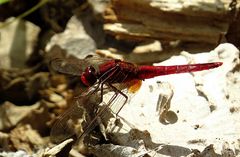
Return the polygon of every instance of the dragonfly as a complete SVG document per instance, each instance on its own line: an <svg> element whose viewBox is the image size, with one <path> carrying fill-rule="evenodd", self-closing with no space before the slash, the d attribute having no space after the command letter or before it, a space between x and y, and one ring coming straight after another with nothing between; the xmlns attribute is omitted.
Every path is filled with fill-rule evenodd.
<svg viewBox="0 0 240 157"><path fill-rule="evenodd" d="M179 65L164 66L142 65L138 65L128 62L116 59L110 59L95 57L88 57L84 59L70 58L55 58L50 61L50 67L54 70L60 73L71 75L79 77L82 83L87 86L87 90L81 93L76 99L69 109L58 118L57 119L52 128L50 137L55 143L59 143L71 137L75 139L81 139L92 130L93 130L97 123L98 118L104 115L107 109L117 102L119 106L118 110L116 112L116 116L119 113L128 100L128 97L126 93L122 92L122 89L126 89L130 92L134 93L140 88L142 80L153 78L159 76L173 74L202 71L216 68L222 65L222 62L203 63ZM88 112L92 114L84 118L88 120L80 131L76 129L73 129L74 122L78 119L83 112L83 108L88 108ZM103 100L104 91L113 91L113 95L107 102L104 107L100 109L97 106L104 101ZM120 95L124 99L121 101L116 101ZM118 88L117 84L122 86ZM77 132L81 132L79 136Z"/></svg>

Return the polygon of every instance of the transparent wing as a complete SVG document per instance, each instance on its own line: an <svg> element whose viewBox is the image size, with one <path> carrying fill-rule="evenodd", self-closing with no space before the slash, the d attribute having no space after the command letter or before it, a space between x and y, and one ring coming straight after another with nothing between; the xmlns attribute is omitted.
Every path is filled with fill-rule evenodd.
<svg viewBox="0 0 240 157"><path fill-rule="evenodd" d="M112 59L102 58L101 58L97 56L90 56L84 59L70 58L55 58L51 60L49 64L52 69L61 73L68 74L76 76L80 76L84 71L87 67L92 66L97 70L98 70L100 64L102 64Z"/></svg>
<svg viewBox="0 0 240 157"><path fill-rule="evenodd" d="M110 109L112 105L119 97L119 93L115 92L114 93L111 97L107 102L108 103L104 103L105 105L98 108L97 112L95 114L94 118L89 122L87 127L83 130L85 131L76 138L80 139L83 139L89 132L95 128L97 124L99 119L97 118L100 118L100 120L108 121L110 115L109 114Z"/></svg>
<svg viewBox="0 0 240 157"><path fill-rule="evenodd" d="M79 135L83 133L88 124L94 117L94 113L101 100L100 101L101 96L98 93L94 87L90 87L88 90L76 99L74 101L70 108L59 117L54 124L51 130L50 137L51 137L51 141L55 143L59 143L69 138L73 138L76 139Z"/></svg>
<svg viewBox="0 0 240 157"><path fill-rule="evenodd" d="M113 93L110 97L106 102L104 106L98 107L101 102L101 95L99 90L92 87L90 87L91 94L87 92L78 97L74 102L72 106L57 119L52 128L50 137L52 142L56 143L60 143L69 138L72 138L76 140L81 140L90 132L95 128L98 123L98 118L105 121L109 118L109 109L112 109L113 113L118 113L123 106L126 102L127 98L123 97L123 95L114 89L110 87L106 87L105 91L113 91Z"/></svg>
<svg viewBox="0 0 240 157"><path fill-rule="evenodd" d="M81 75L84 70L84 69L87 65L87 63L82 60L69 59L69 60L61 58L56 58L52 60L51 59L50 64L49 62L51 68L56 71L61 73L68 74L72 75L77 76Z"/></svg>
<svg viewBox="0 0 240 157"><path fill-rule="evenodd" d="M98 118L104 119L108 116L106 111L111 108L117 114L126 103L128 98L121 90L125 89L129 86L125 84L121 84L118 89L109 83L107 83L107 80L113 80L118 78L120 72L115 70L116 74L113 79L112 74L107 78L101 82L97 82L93 86L88 88L88 90L79 96L71 107L62 115L58 118L52 129L51 134L51 140L56 143L61 142L71 137L82 139L86 135L95 127L98 122ZM104 92L108 92L113 91L112 96L108 99L103 107L99 108L99 105L102 101L102 96ZM85 112L88 113L87 116L82 116Z"/></svg>

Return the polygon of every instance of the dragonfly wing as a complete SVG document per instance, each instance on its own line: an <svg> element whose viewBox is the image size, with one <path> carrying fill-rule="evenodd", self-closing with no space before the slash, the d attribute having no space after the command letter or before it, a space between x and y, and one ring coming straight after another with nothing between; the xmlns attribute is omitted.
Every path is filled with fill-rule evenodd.
<svg viewBox="0 0 240 157"><path fill-rule="evenodd" d="M54 58L56 59L51 60L50 63L49 62L51 68L56 71L64 74L68 74L76 76L80 76L85 69L84 69L87 65L82 60L74 59Z"/></svg>
<svg viewBox="0 0 240 157"><path fill-rule="evenodd" d="M78 112L80 117L81 112L85 111L80 108L76 107L75 103L74 105L73 103L72 107L71 107L59 117L56 120L56 121L53 126L51 130L50 137L52 142L55 143L60 143L69 138L74 137L75 133L73 126L70 125L72 125L74 120L72 120L75 114L76 116Z"/></svg>
<svg viewBox="0 0 240 157"><path fill-rule="evenodd" d="M65 112L58 118L57 119L52 128L50 138L51 136L51 141L55 143L59 143L69 138L76 138L80 136L85 130L86 127L87 129L88 124L94 117L94 113L96 109L100 102L100 97L95 88L91 87L90 86L89 90L74 100L74 102L69 109Z"/></svg>
<svg viewBox="0 0 240 157"><path fill-rule="evenodd" d="M118 114L118 113L126 103L127 99L127 97L123 96L127 93L127 89L125 88L121 91L117 91L111 87L109 86L107 86L104 90L108 91L106 92L113 91L113 94L112 92L108 94L107 99L104 103L103 101L102 107L98 107L97 113L96 111L95 116L84 131L78 138L81 139L85 136L97 125L98 119L99 118L101 119L99 120L106 122L112 117L112 113ZM105 95L104 98L106 98Z"/></svg>
<svg viewBox="0 0 240 157"><path fill-rule="evenodd" d="M120 104L120 108L119 106L116 111L118 113L124 105L126 103L127 99L126 95L122 93L122 92L111 85L110 84L105 87L101 86L103 82L96 82L95 85L91 86L87 91L82 93L70 108L61 116L57 120L52 129L51 134L51 138L53 142L57 143L61 142L66 139L72 137L80 138L81 139L87 134L96 126L98 119L98 118L102 118L107 116L108 115L104 112L109 108L111 108L115 106L115 104ZM102 100L102 90L107 91L113 91L114 93L110 99L106 101L106 105L101 108L98 107ZM79 128L75 128L76 124L82 123L84 119L85 123L86 124L80 125L84 127ZM80 119L81 115L83 115L85 110L86 110L87 116L82 116L82 120ZM123 97L120 99L121 95ZM97 93L100 92L101 94ZM125 88L128 86L124 87Z"/></svg>
<svg viewBox="0 0 240 157"><path fill-rule="evenodd" d="M110 60L111 59L101 58L97 56L90 56L92 57L88 57L85 59L69 58L55 58L50 61L50 67L54 70L64 74L68 74L76 76L80 76L85 70L87 67L92 66L97 70L98 70L100 64L102 64Z"/></svg>

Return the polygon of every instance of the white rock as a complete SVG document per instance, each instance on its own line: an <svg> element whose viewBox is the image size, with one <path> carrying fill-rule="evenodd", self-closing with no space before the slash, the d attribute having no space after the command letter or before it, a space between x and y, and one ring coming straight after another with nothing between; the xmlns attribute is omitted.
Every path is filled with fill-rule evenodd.
<svg viewBox="0 0 240 157"><path fill-rule="evenodd" d="M2 68L7 68L14 67L21 68L25 67L25 63L29 56L33 51L38 35L39 31L40 33L40 28L35 25L32 23L23 20L19 20L12 18L11 18L6 21L8 22L14 20L11 24L1 28L0 37L0 48L1 46L0 53L0 59L1 57L0 66Z"/></svg>
<svg viewBox="0 0 240 157"><path fill-rule="evenodd" d="M62 33L57 34L52 37L50 41L46 47L46 51L48 51L55 45L57 45L66 50L68 54L70 54L76 56L80 58L83 58L91 53L94 53L96 48L96 45L94 41L87 33L83 25L83 22L79 20L76 16L73 16L69 21L64 32Z"/></svg>
<svg viewBox="0 0 240 157"><path fill-rule="evenodd" d="M222 145L226 142L234 146L234 151L239 150L240 121L240 117L237 110L230 111L231 107L239 108L240 97L238 96L240 92L239 85L239 71L233 69L239 66L239 51L232 44L221 44L214 50L209 53L201 53L193 55L183 53L182 55L173 57L166 61L155 65L172 65L193 63L221 61L223 65L217 68L200 72L179 74L163 76L150 79L144 81L141 88L129 101L123 108L120 113L121 116L136 128L140 130L146 130L151 134L152 142L145 143L146 149L152 149L158 147L157 155L161 155L172 156L178 154L186 155L190 154L190 149L197 149L201 151L211 144L217 153L221 155ZM161 86L156 82L168 82L173 88L173 95L170 106L170 109L177 119L175 123L164 124L159 121L159 115L156 109L157 107ZM131 137L127 132L131 128L121 121L124 125L120 128L116 127L113 130L113 138L121 145L136 147L129 142L134 139L143 137ZM168 154L162 154L165 149L170 150L174 150L166 153ZM215 110L212 110L211 106L215 106Z"/></svg>
<svg viewBox="0 0 240 157"><path fill-rule="evenodd" d="M19 150L15 152L0 152L0 156L7 157L32 157L25 152L26 151Z"/></svg>

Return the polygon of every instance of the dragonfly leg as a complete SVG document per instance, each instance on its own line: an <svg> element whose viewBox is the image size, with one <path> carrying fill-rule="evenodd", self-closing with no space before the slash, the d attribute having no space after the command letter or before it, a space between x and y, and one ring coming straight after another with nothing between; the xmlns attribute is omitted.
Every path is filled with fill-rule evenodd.
<svg viewBox="0 0 240 157"><path fill-rule="evenodd" d="M108 107L112 105L120 93L125 99L125 100L123 104L121 104L121 106L118 110L116 114L117 115L126 103L128 98L125 94L112 85L111 86L111 82L115 79L117 79L121 72L120 69L121 68L117 65L105 73L99 78L95 89L94 90L95 93L98 90L100 90L101 97L100 100L100 104L103 100L104 89L104 85L108 86L108 88L110 88L114 91L114 95L112 95L111 99L106 103L105 107L100 110L97 110L95 111L96 115L91 121L86 129L83 134L79 136L80 140L82 138L88 133L95 127L97 123L96 123L98 118L105 115L104 114L104 113Z"/></svg>
<svg viewBox="0 0 240 157"><path fill-rule="evenodd" d="M106 85L114 91L116 95L116 97L112 96L113 99L114 97L114 100L110 99L107 106L113 105L112 102L116 99L117 95L121 94L125 99L123 103L122 102L121 106L116 113L116 115L117 117L119 113L123 107L126 103L128 99L127 95L122 92L122 91L118 89L114 86L113 87L112 82L114 82L119 79L122 75L123 74L121 70L120 71L120 66L117 65L111 69L111 73L109 74L109 71L108 73L108 77L103 80L102 83L101 89L101 93L103 93L103 87L104 83ZM124 82L124 81L127 77L127 75L124 75L124 78L122 78L122 82ZM103 98L103 95L102 96Z"/></svg>
<svg viewBox="0 0 240 157"><path fill-rule="evenodd" d="M99 79L101 86L100 84L101 96L101 103L103 100L103 92L104 94L103 90L104 92L104 87L103 87L105 83L109 81L109 79L113 79L112 78L116 73L120 73L119 72L120 67L116 65L116 66L111 69L102 75ZM105 78L103 77L108 76ZM107 75L108 74L110 75Z"/></svg>
<svg viewBox="0 0 240 157"><path fill-rule="evenodd" d="M117 117L119 113L126 103L128 99L128 96L122 92L122 91L118 89L114 86L113 87L112 83L108 82L108 84L107 84L114 92L122 95L125 99L123 103L122 102L121 106L116 113L116 115ZM122 73L121 69L120 71L116 72L118 73L114 75L114 79L111 80L111 82L115 82L115 80L119 79L119 77L123 76ZM124 77L123 79L122 77L122 82L124 82L124 81L127 77L128 76L127 73Z"/></svg>
<svg viewBox="0 0 240 157"><path fill-rule="evenodd" d="M100 93L101 91L100 95L101 93L100 104L103 100L103 85L107 82L118 72L120 67L117 65L115 66L103 74L92 87L94 87L94 89L90 88L91 90L84 93L87 95L91 95L99 90L100 87ZM77 96L74 98L78 98L85 95L79 95L81 96Z"/></svg>
<svg viewBox="0 0 240 157"><path fill-rule="evenodd" d="M120 94L126 99L124 101L121 105L121 106L116 113L116 115L117 117L119 113L126 103L128 99L127 95L123 93L123 92L112 85L113 84L108 83L108 86L113 89L114 92L118 94L116 95Z"/></svg>
<svg viewBox="0 0 240 157"><path fill-rule="evenodd" d="M96 110L96 114L94 118L92 119L83 133L77 138L82 139L83 139L83 137L87 134L96 126L98 118L102 116L106 110L108 106L110 106L114 100L115 100L118 95L118 93L115 93L108 102L105 107L100 110Z"/></svg>
<svg viewBox="0 0 240 157"><path fill-rule="evenodd" d="M87 134L95 127L97 123L97 119L103 115L107 108L107 107L111 106L111 105L117 97L119 93L120 92L115 92L113 96L111 98L107 103L105 107L100 110L97 109L94 111L96 115L95 116L90 122L84 132L79 137L81 140ZM118 66L116 66L114 67L100 77L97 83L99 84L95 84L96 86L93 91L90 92L93 93L98 91L96 90L100 90L100 92L101 96L99 104L103 101L104 85L105 84L110 80L112 76L118 72L120 67Z"/></svg>

